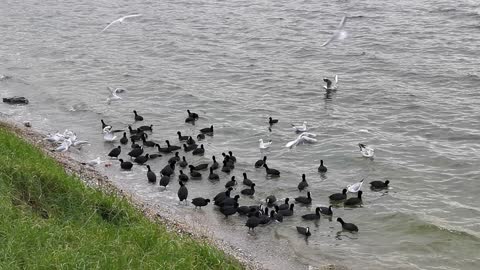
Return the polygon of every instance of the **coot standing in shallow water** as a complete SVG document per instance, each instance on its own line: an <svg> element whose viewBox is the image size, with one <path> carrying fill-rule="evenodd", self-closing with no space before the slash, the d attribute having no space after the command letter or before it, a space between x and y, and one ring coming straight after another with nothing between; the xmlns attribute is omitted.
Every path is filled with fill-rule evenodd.
<svg viewBox="0 0 480 270"><path fill-rule="evenodd" d="M192 199L192 204L196 205L195 206L195 208L205 206L210 202L210 199L206 199L201 197L197 197L197 198Z"/></svg>
<svg viewBox="0 0 480 270"><path fill-rule="evenodd" d="M343 189L342 192L343 193L336 193L329 196L329 199L333 201L341 201L346 199L347 195L346 196L347 192L347 189Z"/></svg>
<svg viewBox="0 0 480 270"><path fill-rule="evenodd" d="M324 167L323 160L320 161L320 166L318 168L318 172L324 173L327 172L327 168L325 165Z"/></svg>
<svg viewBox="0 0 480 270"><path fill-rule="evenodd" d="M138 115L136 110L133 111L133 112L135 116L134 117L135 121L143 121L143 117L139 115Z"/></svg>
<svg viewBox="0 0 480 270"><path fill-rule="evenodd" d="M114 158L118 158L119 154L120 156L121 150L121 146L119 146L113 149L109 152L108 156Z"/></svg>
<svg viewBox="0 0 480 270"><path fill-rule="evenodd" d="M256 167L254 168L259 168L263 166L265 163L267 158L265 155L262 160L257 160L254 166Z"/></svg>
<svg viewBox="0 0 480 270"><path fill-rule="evenodd" d="M148 168L147 175L148 182L153 183L157 182L156 181L156 176L155 174L151 169L150 165L147 165L147 170Z"/></svg>
<svg viewBox="0 0 480 270"><path fill-rule="evenodd" d="M307 237L309 237L311 235L309 227L303 227L297 226L296 228L298 233L299 233L306 236Z"/></svg>
<svg viewBox="0 0 480 270"><path fill-rule="evenodd" d="M386 182L378 181L374 181L370 182L371 188L373 190L379 190L388 188L388 186L390 182L389 180L384 181Z"/></svg>
<svg viewBox="0 0 480 270"><path fill-rule="evenodd" d="M132 163L128 161L124 161L123 159L119 159L119 160L121 163L120 162L121 169L128 170L129 170L133 167L133 163Z"/></svg>
<svg viewBox="0 0 480 270"><path fill-rule="evenodd" d="M355 224L351 223L347 223L343 221L343 219L339 217L338 219L337 217L337 221L341 223L343 229L351 232L358 232L358 228Z"/></svg>
<svg viewBox="0 0 480 270"><path fill-rule="evenodd" d="M180 201L181 202L185 200L185 202L187 202L186 200L188 196L188 189L187 189L182 181L179 181L180 187L177 193L178 197Z"/></svg>
<svg viewBox="0 0 480 270"><path fill-rule="evenodd" d="M302 180L298 185L298 189L301 191L305 189L307 186L308 188L308 183L307 183L305 174L302 174Z"/></svg>

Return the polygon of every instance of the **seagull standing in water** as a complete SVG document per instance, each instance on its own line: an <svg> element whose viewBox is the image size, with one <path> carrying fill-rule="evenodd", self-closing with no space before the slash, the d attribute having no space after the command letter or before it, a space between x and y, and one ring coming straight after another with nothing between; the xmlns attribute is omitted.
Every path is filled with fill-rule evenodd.
<svg viewBox="0 0 480 270"><path fill-rule="evenodd" d="M103 129L104 136L103 137L105 141L109 142L113 142L117 137L111 129L112 128L108 126Z"/></svg>
<svg viewBox="0 0 480 270"><path fill-rule="evenodd" d="M370 147L365 145L366 144L359 143L358 145L360 149L360 151L363 157L369 158L373 158L374 156L374 149Z"/></svg>
<svg viewBox="0 0 480 270"><path fill-rule="evenodd" d="M347 191L352 193L356 193L356 192L360 191L363 184L364 179L361 180L361 181L354 184L350 185L347 186Z"/></svg>
<svg viewBox="0 0 480 270"><path fill-rule="evenodd" d="M259 139L259 148L261 149L265 149L269 148L272 143L271 139L269 142L264 142L263 139Z"/></svg>
<svg viewBox="0 0 480 270"><path fill-rule="evenodd" d="M111 26L116 23L123 23L123 22L125 19L130 18L142 16L141 14L131 14L133 15L129 15L125 16L113 21L104 28L101 32L102 34L105 31Z"/></svg>
<svg viewBox="0 0 480 270"><path fill-rule="evenodd" d="M327 84L324 87L326 91L331 90L337 90L338 86L338 75L335 75L334 80L334 82L333 82L329 79L328 78L324 78L323 81Z"/></svg>
<svg viewBox="0 0 480 270"><path fill-rule="evenodd" d="M313 143L318 141L316 140L318 139L312 138L317 136L316 134L305 132L304 132L298 136L295 140L291 141L286 144L286 147L292 148L299 144L306 143L304 142Z"/></svg>
<svg viewBox="0 0 480 270"><path fill-rule="evenodd" d="M109 91L109 97L107 99L107 104L110 104L111 102L112 101L119 100L123 99L117 94L125 92L127 90L120 88L116 88L114 89L110 87L107 87L107 88Z"/></svg>
<svg viewBox="0 0 480 270"><path fill-rule="evenodd" d="M308 129L306 125L307 125L307 123L305 120L302 125L298 126L292 125L294 124L291 124L293 129L297 132L304 132L308 130L306 129Z"/></svg>
<svg viewBox="0 0 480 270"><path fill-rule="evenodd" d="M346 22L347 17L345 16L344 16L341 21L337 29L334 33L330 38L329 40L328 40L320 46L324 47L328 45L333 41L338 40L342 40L346 38L347 37L347 33L344 29Z"/></svg>

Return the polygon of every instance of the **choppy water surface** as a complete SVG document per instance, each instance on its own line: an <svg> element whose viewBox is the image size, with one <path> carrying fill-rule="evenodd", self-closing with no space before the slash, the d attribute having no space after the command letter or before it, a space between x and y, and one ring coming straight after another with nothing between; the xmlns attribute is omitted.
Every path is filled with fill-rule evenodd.
<svg viewBox="0 0 480 270"><path fill-rule="evenodd" d="M300 196L296 188L302 173L306 174L314 200L311 207L296 207L296 215L280 224L257 228L256 234L248 234L242 217L234 216L226 220L210 206L195 212L191 206L179 205L176 196L178 184L174 183L165 191L147 183L144 168L137 167L131 172L118 172L117 166L104 169L121 188L133 192L158 208L180 213L182 218L206 228L214 235L247 251L266 267L273 269L298 269L336 264L358 269L478 269L480 265L479 171L480 149L480 81L478 45L480 41L480 2L472 0L412 1L283 1L120 1L70 1L6 1L0 2L0 28L2 35L0 46L0 72L14 77L0 82L0 96L25 95L31 100L31 105L16 107L0 104L0 111L20 120L30 120L36 128L45 131L69 128L93 143L79 154L86 160L105 154L113 145L102 142L100 118L120 129L133 122L132 109L136 108L155 129L152 139L160 141L169 139L177 144L175 131L196 135L199 129L214 124L215 136L206 140L206 158L186 157L195 163L231 149L239 160L233 174L240 178L244 170L258 185L254 198L241 197L241 204L251 205L274 193L279 198ZM390 179L392 188L386 192L373 192L365 188L363 207L355 209L335 208L333 221L323 218L318 224L303 222L299 216L312 211L318 205L328 205L328 195L364 177L369 181ZM320 141L313 145L302 145L290 151L282 146L295 138L289 123L308 121ZM259 138L274 140L274 147L267 153L270 166L282 170L279 179L266 179L264 170L254 170L253 163L262 156L257 145ZM218 185L205 180L187 183L191 198L198 196L211 197L221 190L228 176L221 174L222 180ZM348 16L349 38L324 48L320 46L332 33L344 14ZM322 88L322 77L340 74L339 92L326 96ZM123 101L106 106L107 86L128 88ZM112 27L103 34L98 34L107 23L121 16L141 12L142 17ZM340 225L334 220L339 216L360 226L359 234L339 233ZM357 148L359 141L377 148L375 161L360 158ZM199 113L202 119L194 126L183 123L186 107ZM295 225L310 225L314 234L306 241L295 232ZM328 172L323 178L316 172L320 158L326 161ZM268 115L281 120L269 133L266 122ZM169 158L149 162L157 174Z"/></svg>

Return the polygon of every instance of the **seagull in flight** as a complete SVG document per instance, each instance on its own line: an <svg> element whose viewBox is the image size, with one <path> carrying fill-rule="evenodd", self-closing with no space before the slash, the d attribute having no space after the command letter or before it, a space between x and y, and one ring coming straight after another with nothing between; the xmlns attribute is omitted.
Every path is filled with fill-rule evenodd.
<svg viewBox="0 0 480 270"><path fill-rule="evenodd" d="M130 18L142 16L141 14L131 14L133 15L129 15L125 16L113 21L104 28L101 32L102 34L105 31L111 26L116 23L123 23L123 22L125 19Z"/></svg>
<svg viewBox="0 0 480 270"><path fill-rule="evenodd" d="M107 104L110 104L111 101L119 100L123 98L117 94L125 92L127 90L120 88L116 88L114 89L110 87L107 87L107 90L108 88L110 94L108 98L107 99Z"/></svg>
<svg viewBox="0 0 480 270"><path fill-rule="evenodd" d="M347 37L347 33L344 29L346 22L347 17L345 16L344 16L341 21L337 29L331 37L331 38L321 45L323 47L327 46L329 44L333 41L338 40L342 40L346 38Z"/></svg>

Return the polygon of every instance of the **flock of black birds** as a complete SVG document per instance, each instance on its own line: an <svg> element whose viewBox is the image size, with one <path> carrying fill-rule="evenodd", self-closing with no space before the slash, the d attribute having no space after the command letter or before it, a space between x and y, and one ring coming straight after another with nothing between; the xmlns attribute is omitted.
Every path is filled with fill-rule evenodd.
<svg viewBox="0 0 480 270"><path fill-rule="evenodd" d="M165 148L153 141L148 140L148 133L153 132L153 125L145 125L134 129L128 125L130 136L124 131L120 142L123 146L131 142L131 148L127 155L131 157L131 161L124 160L119 157L122 152L122 146L118 146L112 149L107 155L112 158L118 158L122 170L131 170L134 164L143 165L150 160L167 155L174 155L168 159L168 163L160 172L159 185L166 188L174 178L176 166L181 167L178 171L178 181L180 186L177 193L179 200L186 203L189 193L186 183L190 180L202 180L202 171L208 171L208 180L213 181L220 181L220 176L214 171L219 170L227 174L235 169L236 158L231 150L226 153L222 153L223 160L220 164L213 155L211 163L203 163L195 166L188 163L185 156L180 157L179 151L190 152L194 155L202 156L206 153L203 144L198 145L194 138L182 135L181 131L177 131L178 139L183 145L172 145L169 140L165 141ZM290 198L286 198L283 202L278 202L275 196L271 195L265 198L265 204L248 206L240 206L238 202L240 195L232 195L233 187L238 184L234 175L225 185L225 190L221 191L212 199L200 197L194 198L191 201L195 208L206 206L212 201L219 211L227 218L231 215L238 214L247 217L246 224L250 231L261 225L266 225L276 222L282 222L284 218L294 215L294 204L308 205L312 203L311 193L307 191L307 196L299 196L294 198L295 203L291 203ZM347 198L347 189L343 189L341 193L336 193L329 196L330 202L334 204L342 204L347 207L358 206L362 204L362 190L358 191L357 197ZM302 215L303 220L319 220L322 215L331 218L333 214L332 205L328 207L316 207L315 213ZM279 177L281 172L267 166L267 155L260 160L255 161L254 168L264 168L268 177ZM241 190L239 194L252 197L255 193L255 183L247 177L244 171L242 183L246 188ZM358 228L355 224L346 222L338 216L337 220L341 225L343 230L351 232L358 232ZM205 139L205 135L213 136L214 130L213 126L201 129L196 139L200 141ZM389 180L385 181L374 181L370 183L372 190L379 190L388 188ZM157 175L152 170L150 165L146 165L148 182L157 183ZM185 120L186 123L194 123L199 119L199 115L187 109L188 116ZM309 185L304 173L298 187L299 192L307 189ZM297 226L297 232L307 237L311 235L310 228ZM317 171L323 174L328 171L322 159ZM145 147L156 148L158 152L150 154L145 153ZM143 121L143 117L134 110L134 121ZM279 120L269 117L270 126L274 125ZM102 119L102 129L109 127ZM182 170L189 170L187 174Z"/></svg>

